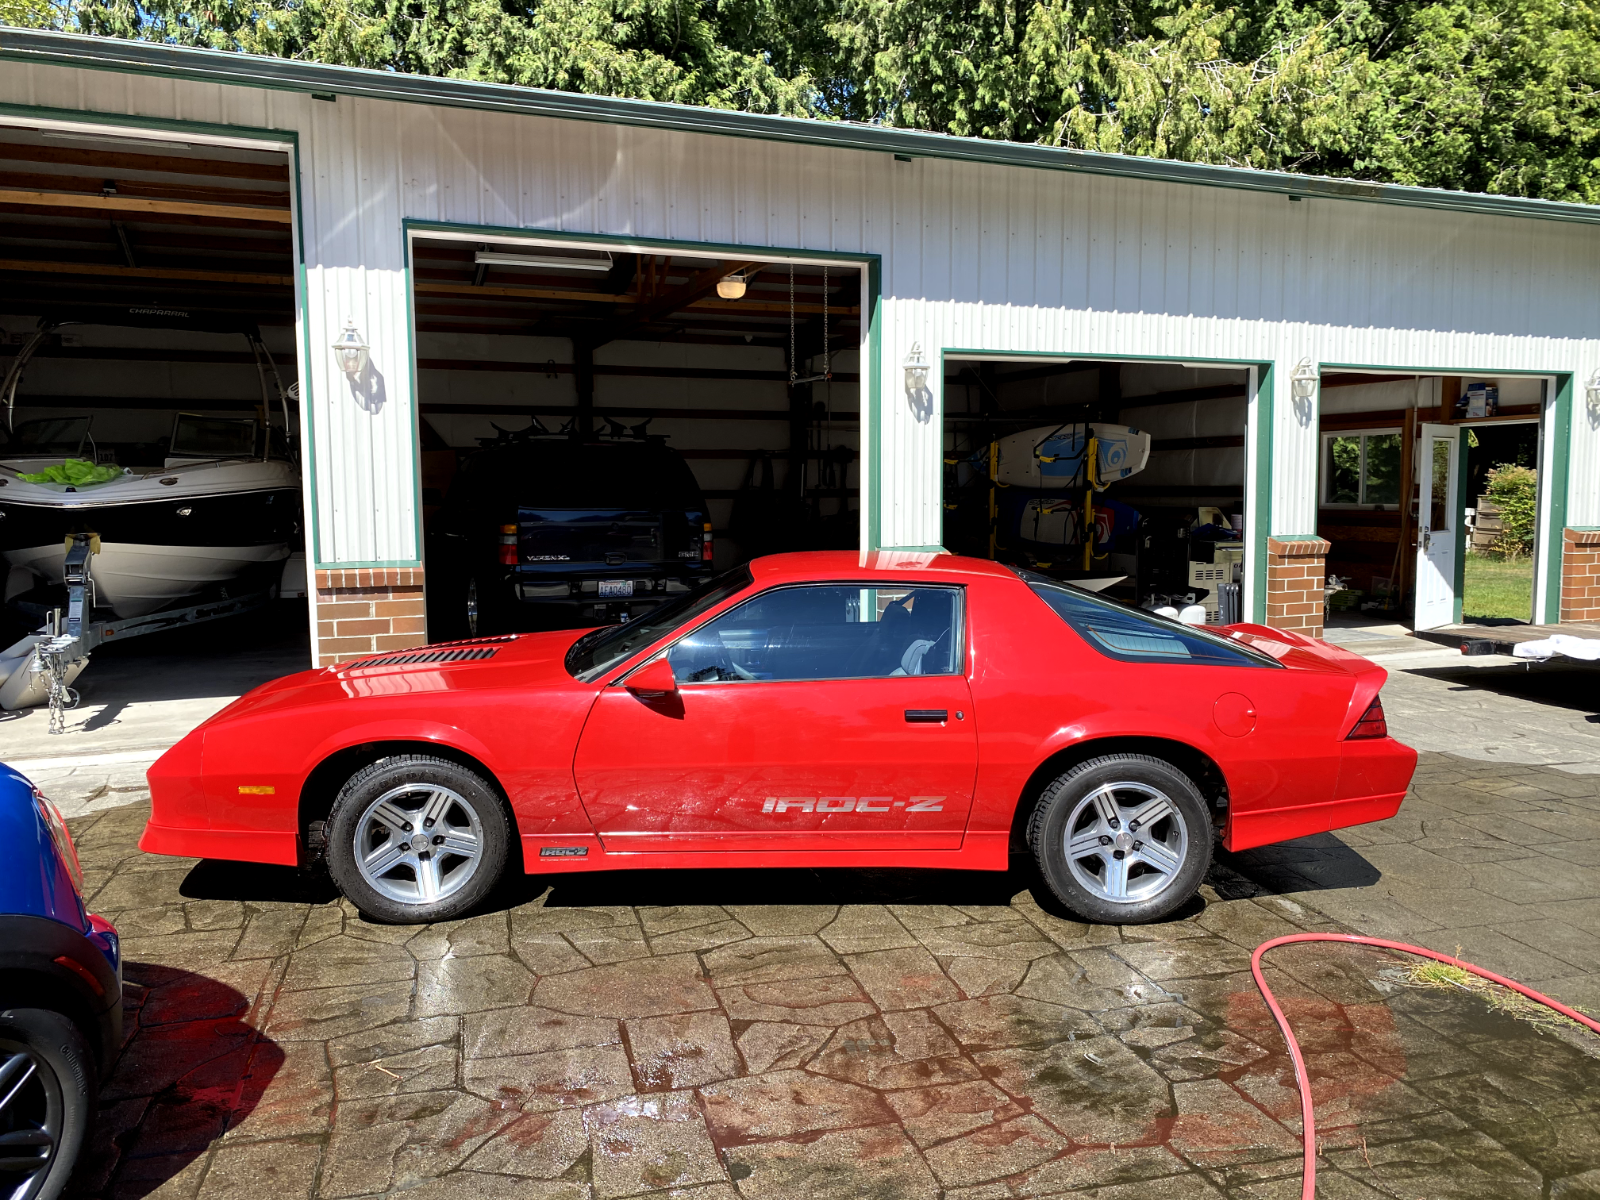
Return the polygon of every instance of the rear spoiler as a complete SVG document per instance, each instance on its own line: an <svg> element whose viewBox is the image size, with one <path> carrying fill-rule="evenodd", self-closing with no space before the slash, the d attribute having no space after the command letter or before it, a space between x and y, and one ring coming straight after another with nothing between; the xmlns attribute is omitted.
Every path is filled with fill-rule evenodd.
<svg viewBox="0 0 1600 1200"><path fill-rule="evenodd" d="M1288 667L1336 668L1351 676L1353 684L1352 694L1339 731L1341 740L1348 735L1379 693L1387 679L1387 670L1377 663L1323 640L1308 637L1301 633L1254 624L1239 624L1226 627L1227 635L1241 635L1240 639L1260 651L1270 654Z"/></svg>

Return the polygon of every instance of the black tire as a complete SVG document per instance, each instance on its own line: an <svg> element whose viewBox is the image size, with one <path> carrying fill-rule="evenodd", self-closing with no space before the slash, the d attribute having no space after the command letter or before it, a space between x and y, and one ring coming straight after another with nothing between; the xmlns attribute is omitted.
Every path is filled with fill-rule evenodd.
<svg viewBox="0 0 1600 1200"><path fill-rule="evenodd" d="M498 884L508 859L514 824L500 792L478 773L451 761L427 755L399 755L381 759L353 775L339 791L325 825L327 867L336 886L368 919L389 924L416 924L456 919L480 904Z"/></svg>
<svg viewBox="0 0 1600 1200"><path fill-rule="evenodd" d="M19 1200L54 1200L64 1191L74 1169L92 1117L97 1085L93 1057L85 1038L71 1020L54 1011L28 1008L0 1009L0 1146L0 1187Z"/></svg>
<svg viewBox="0 0 1600 1200"><path fill-rule="evenodd" d="M1208 806L1190 778L1165 760L1142 754L1120 754L1092 759L1077 765L1046 787L1028 825L1028 843L1042 877L1057 899L1077 916L1094 923L1135 924L1162 920L1191 899L1197 892L1213 856L1213 828ZM1145 814L1142 830L1134 818ZM1069 853L1069 833L1075 850Z"/></svg>

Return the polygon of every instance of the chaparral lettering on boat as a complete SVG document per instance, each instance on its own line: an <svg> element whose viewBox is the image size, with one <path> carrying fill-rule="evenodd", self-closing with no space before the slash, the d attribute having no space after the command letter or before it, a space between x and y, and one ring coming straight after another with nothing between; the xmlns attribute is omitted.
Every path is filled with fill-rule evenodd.
<svg viewBox="0 0 1600 1200"><path fill-rule="evenodd" d="M794 810L807 813L886 813L896 808L903 808L908 812L942 812L944 797L913 796L907 801L898 801L888 796L855 797L827 796L823 797L769 797L763 802L762 810L763 814L779 814Z"/></svg>

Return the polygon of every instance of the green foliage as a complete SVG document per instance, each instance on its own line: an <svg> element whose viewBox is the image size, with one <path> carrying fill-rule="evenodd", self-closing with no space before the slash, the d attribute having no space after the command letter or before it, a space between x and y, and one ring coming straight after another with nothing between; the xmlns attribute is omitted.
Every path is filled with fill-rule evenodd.
<svg viewBox="0 0 1600 1200"><path fill-rule="evenodd" d="M1590 202L1600 201L1600 0L1236 0L795 0L0 0L0 21L65 25L104 36L131 37L410 72L889 125L1114 152Z"/></svg>
<svg viewBox="0 0 1600 1200"><path fill-rule="evenodd" d="M1501 532L1493 549L1510 558L1532 553L1537 517L1537 473L1532 467L1503 463L1488 471L1485 493L1500 510Z"/></svg>

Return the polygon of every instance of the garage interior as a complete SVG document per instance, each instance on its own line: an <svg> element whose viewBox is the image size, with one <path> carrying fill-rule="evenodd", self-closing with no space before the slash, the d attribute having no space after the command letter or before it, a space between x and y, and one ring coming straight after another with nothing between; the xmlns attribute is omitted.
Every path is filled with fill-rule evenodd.
<svg viewBox="0 0 1600 1200"><path fill-rule="evenodd" d="M1507 464L1538 471L1544 378L1521 376L1387 374L1347 371L1321 375L1318 534L1331 542L1325 573L1344 585L1330 591L1330 625L1345 627L1389 623L1414 624L1422 463L1419 450L1422 425L1433 424L1471 430L1461 446L1459 514L1451 514L1461 563L1462 620L1468 623L1530 623L1536 555L1506 553L1501 512L1487 493L1490 471Z"/></svg>
<svg viewBox="0 0 1600 1200"><path fill-rule="evenodd" d="M1088 360L1009 361L950 357L944 364L945 545L953 551L1027 567L1057 578L1081 581L1115 599L1144 607L1204 607L1207 624L1248 618L1239 611L1248 529L1245 502L1245 432L1250 371L1166 363ZM1134 465L1149 451L1142 469L1086 490L1085 465L1058 471L1054 487L1031 487L1005 468L1008 449L1024 464L1056 459L1074 433L1096 433L1098 443L1127 437ZM1102 448L1094 469L1113 461ZM1085 538L1086 523L1093 520L1095 535Z"/></svg>
<svg viewBox="0 0 1600 1200"><path fill-rule="evenodd" d="M461 636L462 580L441 578L440 513L470 456L489 446L523 439L566 446L647 442L662 446L688 465L709 513L713 565L721 571L758 555L799 549L856 548L859 538L859 374L862 274L858 265L793 264L711 254L704 249L595 248L558 242L465 240L417 234L412 245L430 639ZM638 611L625 602L585 604L553 617L522 610L501 617L500 628L543 628L601 623Z"/></svg>
<svg viewBox="0 0 1600 1200"><path fill-rule="evenodd" d="M185 429L233 429L238 418L257 420L248 437L270 444L273 457L293 459L299 441L290 162L285 152L44 127L0 126L0 306L1 376L12 367L46 321L51 330L35 347L16 388L14 433L0 411L0 459L13 459L48 442L63 455L95 464L159 471L172 454L177 415L221 419L222 425L190 424ZM281 571L263 572L250 586L282 590L271 620L232 617L201 633L199 628L108 645L96 654L155 653L194 637L242 649L280 642L298 667L307 657L303 539L296 531ZM5 565L5 644L39 626L40 616L64 600L64 590L9 561ZM271 361L263 362L247 334L256 331ZM227 591L225 583L187 601Z"/></svg>

